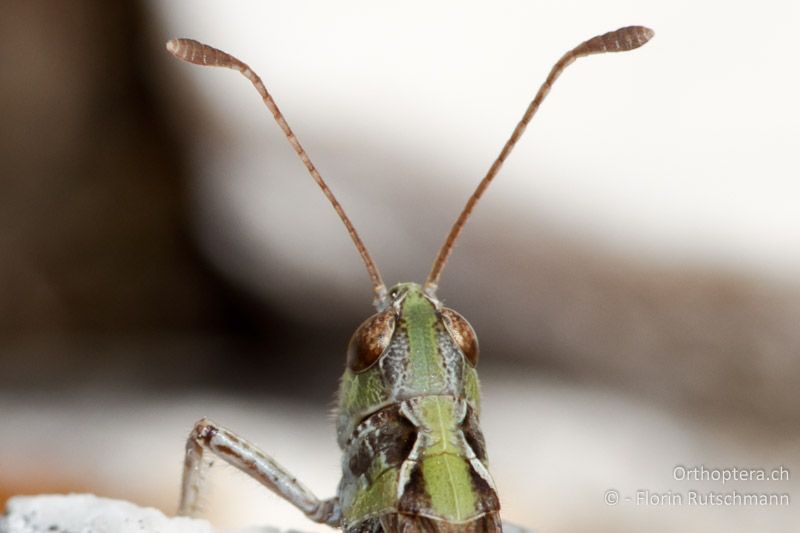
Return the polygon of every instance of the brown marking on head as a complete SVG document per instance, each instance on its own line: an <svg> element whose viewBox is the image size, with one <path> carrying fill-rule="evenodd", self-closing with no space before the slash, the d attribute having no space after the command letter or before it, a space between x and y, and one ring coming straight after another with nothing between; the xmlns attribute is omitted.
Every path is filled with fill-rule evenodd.
<svg viewBox="0 0 800 533"><path fill-rule="evenodd" d="M352 371L357 373L365 370L372 366L380 357L390 343L395 327L395 315L392 308L371 317L361 324L352 337L349 344L347 354L347 367Z"/></svg>
<svg viewBox="0 0 800 533"><path fill-rule="evenodd" d="M456 344L463 353L471 366L476 367L479 356L479 349L477 337L472 327L466 319L454 310L447 308L442 308L441 315L446 327Z"/></svg>

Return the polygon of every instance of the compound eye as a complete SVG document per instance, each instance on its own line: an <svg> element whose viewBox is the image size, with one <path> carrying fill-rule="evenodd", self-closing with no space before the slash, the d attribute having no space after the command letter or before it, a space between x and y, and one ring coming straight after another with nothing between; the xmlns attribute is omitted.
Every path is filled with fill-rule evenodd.
<svg viewBox="0 0 800 533"><path fill-rule="evenodd" d="M465 318L455 311L448 308L443 308L441 314L447 329L458 346L464 354L471 366L476 367L479 356L479 350L477 337L472 327Z"/></svg>
<svg viewBox="0 0 800 533"><path fill-rule="evenodd" d="M365 370L374 364L389 345L392 337L395 325L395 316L392 309L372 316L362 323L354 333L349 344L347 354L347 365L350 370L357 373Z"/></svg>

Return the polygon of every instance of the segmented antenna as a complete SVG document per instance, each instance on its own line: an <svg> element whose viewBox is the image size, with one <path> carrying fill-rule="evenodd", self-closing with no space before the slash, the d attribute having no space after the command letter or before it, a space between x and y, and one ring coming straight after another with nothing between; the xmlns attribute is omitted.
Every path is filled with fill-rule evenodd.
<svg viewBox="0 0 800 533"><path fill-rule="evenodd" d="M261 96L263 101L270 111L289 142L317 184L330 202L344 224L365 264L372 281L378 308L386 305L387 291L377 267L347 215L299 142L259 76L246 64L228 53L191 39L173 39L166 43L167 50L178 59L198 65L229 68L238 71L250 81Z"/></svg>
<svg viewBox="0 0 800 533"><path fill-rule="evenodd" d="M452 227L433 264L432 269L425 283L425 290L429 295L434 296L443 269L452 250L454 243L460 234L475 205L499 170L513 148L524 132L528 124L549 92L554 82L568 66L578 58L594 54L633 50L645 44L653 37L654 33L651 29L640 26L630 26L600 35L586 41L566 53L556 62L498 156L467 202L463 210Z"/></svg>

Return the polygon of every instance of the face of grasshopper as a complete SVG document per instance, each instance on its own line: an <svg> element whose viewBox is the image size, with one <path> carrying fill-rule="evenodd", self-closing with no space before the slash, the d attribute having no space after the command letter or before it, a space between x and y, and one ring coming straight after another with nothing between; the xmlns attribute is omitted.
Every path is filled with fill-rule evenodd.
<svg viewBox="0 0 800 533"><path fill-rule="evenodd" d="M563 55L552 69L510 137L451 228L423 286L404 282L387 291L377 268L345 212L305 152L258 75L245 63L226 53L196 41L181 39L168 42L167 49L182 60L201 65L226 67L239 71L254 85L294 149L343 222L365 264L373 284L378 312L357 329L348 346L347 365L339 391L337 430L339 447L343 450L342 477L337 496L322 502L270 457L226 429L205 420L198 422L188 440L180 512L190 515L196 507L203 450L209 450L249 474L302 510L310 519L356 533L439 531L466 533L502 532L497 493L488 471L484 441L479 425L480 398L477 374L478 342L470 324L455 311L443 307L435 296L442 269L475 204L499 170L559 75L576 59L593 54L631 50L643 45L653 36L652 30L639 26L630 26L589 39Z"/></svg>
<svg viewBox="0 0 800 533"><path fill-rule="evenodd" d="M340 388L337 430L339 443L344 452L343 475L339 491L345 530L371 519L384 524L392 520L407 520L419 527L418 521L432 519L442 523L472 524L482 529L498 520L499 504L493 482L488 471L484 440L478 424L480 402L477 372L478 345L474 330L461 315L443 306L416 283L402 283L390 289L386 307L365 321L355 332L348 347L347 366Z"/></svg>

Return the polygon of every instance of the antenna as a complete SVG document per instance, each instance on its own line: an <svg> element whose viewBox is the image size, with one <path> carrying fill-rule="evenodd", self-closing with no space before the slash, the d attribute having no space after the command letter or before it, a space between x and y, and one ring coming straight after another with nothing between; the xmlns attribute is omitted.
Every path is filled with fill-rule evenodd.
<svg viewBox="0 0 800 533"><path fill-rule="evenodd" d="M376 265L344 210L314 165L296 137L259 76L246 64L235 57L215 48L191 39L173 39L166 43L167 50L177 58L190 63L203 66L224 67L238 71L250 81L259 93L292 147L333 207L346 227L349 234L364 262L371 279L376 297L376 304L380 309L386 305L387 291Z"/></svg>
<svg viewBox="0 0 800 533"><path fill-rule="evenodd" d="M498 156L467 202L464 208L451 229L433 264L432 269L424 285L425 290L431 297L435 294L441 274L454 245L475 205L499 170L521 136L555 81L567 67L578 58L594 54L626 51L636 49L648 42L655 35L651 29L640 26L629 26L597 36L584 42L566 53L555 63L546 79L540 88Z"/></svg>

